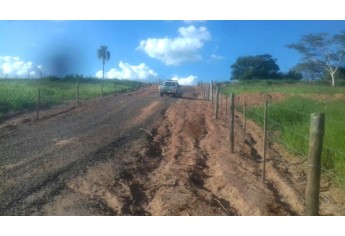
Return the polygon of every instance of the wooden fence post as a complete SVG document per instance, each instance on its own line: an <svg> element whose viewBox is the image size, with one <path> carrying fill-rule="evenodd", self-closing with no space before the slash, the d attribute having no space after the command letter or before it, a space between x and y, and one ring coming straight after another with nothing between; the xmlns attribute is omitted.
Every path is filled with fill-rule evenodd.
<svg viewBox="0 0 345 236"><path fill-rule="evenodd" d="M267 96L265 96L264 116L264 129L263 152L263 166L262 181L265 182L266 162L266 156L267 138L267 131L268 111L268 105Z"/></svg>
<svg viewBox="0 0 345 236"><path fill-rule="evenodd" d="M36 108L36 120L40 119L39 118L39 114L40 104L40 89L38 89L37 99Z"/></svg>
<svg viewBox="0 0 345 236"><path fill-rule="evenodd" d="M212 105L213 105L213 82L211 79L210 86L210 97Z"/></svg>
<svg viewBox="0 0 345 236"><path fill-rule="evenodd" d="M311 216L315 216L319 215L319 193L320 185L321 163L321 159L324 133L325 115L324 113L312 113L311 116L310 130L309 147L309 154L307 175L306 198L306 215Z"/></svg>
<svg viewBox="0 0 345 236"><path fill-rule="evenodd" d="M227 127L227 119L228 105L228 96L226 93L226 99L225 103L226 101L225 106L225 120L224 118L225 122L225 127Z"/></svg>
<svg viewBox="0 0 345 236"><path fill-rule="evenodd" d="M210 85L209 83L207 90L207 101L210 101Z"/></svg>
<svg viewBox="0 0 345 236"><path fill-rule="evenodd" d="M101 97L103 97L103 78L101 81Z"/></svg>
<svg viewBox="0 0 345 236"><path fill-rule="evenodd" d="M205 87L203 88L204 94L204 99L205 101L207 97L206 96L206 88Z"/></svg>
<svg viewBox="0 0 345 236"><path fill-rule="evenodd" d="M220 106L219 104L220 107L221 112L222 110L223 101L222 103L223 97L222 90L221 88L219 92L220 94Z"/></svg>
<svg viewBox="0 0 345 236"><path fill-rule="evenodd" d="M215 118L218 119L218 115L219 105L219 86L217 86L216 91L216 99L215 114Z"/></svg>
<svg viewBox="0 0 345 236"><path fill-rule="evenodd" d="M79 101L79 82L77 82L76 87L76 103L80 102Z"/></svg>
<svg viewBox="0 0 345 236"><path fill-rule="evenodd" d="M247 107L246 100L246 96L244 96L244 100L243 115L243 147L242 151L244 154L245 150L245 146L246 134L246 111Z"/></svg>
<svg viewBox="0 0 345 236"><path fill-rule="evenodd" d="M234 100L235 96L232 92L230 95L230 120L229 124L230 128L230 152L233 153L234 153Z"/></svg>

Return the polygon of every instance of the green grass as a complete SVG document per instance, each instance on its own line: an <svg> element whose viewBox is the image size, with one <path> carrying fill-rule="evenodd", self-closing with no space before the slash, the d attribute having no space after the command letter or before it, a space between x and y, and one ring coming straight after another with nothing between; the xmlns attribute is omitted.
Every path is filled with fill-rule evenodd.
<svg viewBox="0 0 345 236"><path fill-rule="evenodd" d="M327 85L291 84L275 84L273 92L280 92L292 95L280 102L274 102L270 103L268 111L270 120L268 125L269 135L273 140L282 144L286 147L289 152L306 158L308 155L309 131L310 125L310 113L325 113L326 120L325 123L325 130L323 151L322 158L322 166L325 173L331 174L334 181L345 186L345 102L344 98L338 99L329 95L336 94L345 93L345 87L341 86L333 88ZM254 84L252 88L249 84L233 86L228 86L225 90L226 92L243 93L262 93L271 92L273 91L262 83ZM247 117L255 121L261 126L263 126L263 106L258 107L248 107ZM304 94L312 94L312 96L305 98ZM321 95L328 95L327 99Z"/></svg>
<svg viewBox="0 0 345 236"><path fill-rule="evenodd" d="M298 82L294 81L274 80L263 80L261 81L247 81L241 82L234 84L229 84L224 88L227 92L231 92L236 94L247 93L269 93L276 92L292 94L325 94L327 95L332 94L336 94L345 93L345 86L341 83L342 85L334 87L327 85L319 83Z"/></svg>
<svg viewBox="0 0 345 236"><path fill-rule="evenodd" d="M63 103L70 100L74 100L76 96L76 80L60 80L58 79L54 80L44 79L40 80L18 79L10 79L6 80L0 80L0 119L6 116L6 114L26 110L33 110L36 106L37 94L39 88L41 91L41 106L44 108ZM94 79L79 79L79 99L88 99L100 96L101 90L101 81ZM141 86L140 82L124 80L104 80L103 94L106 95L117 92L115 91L124 92L128 89L132 90Z"/></svg>

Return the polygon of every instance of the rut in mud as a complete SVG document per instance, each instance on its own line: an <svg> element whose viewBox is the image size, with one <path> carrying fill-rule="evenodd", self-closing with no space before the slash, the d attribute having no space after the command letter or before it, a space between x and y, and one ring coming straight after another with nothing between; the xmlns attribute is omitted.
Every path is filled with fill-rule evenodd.
<svg viewBox="0 0 345 236"><path fill-rule="evenodd" d="M273 144L269 147L270 158L267 164L267 182L261 182L262 130L252 122L248 120L245 145L243 147L242 120L241 114L235 113L235 154L229 154L229 133L223 108L218 120L214 119L214 108L211 103L202 100L199 88L185 87L183 98L160 97L157 91L148 91L141 93L133 93L120 97L110 96L104 99L85 102L77 106L57 108L46 112L43 119L39 121L30 120L31 114L9 120L0 127L1 171L0 210L0 215L218 215L222 216L259 215L303 215L304 211L303 193L304 187L300 180L303 175L298 168L288 168L273 161L273 157L282 159L282 148ZM329 194L327 202L321 201L321 210L323 214L341 214L344 204L326 204L330 201L336 202Z"/></svg>

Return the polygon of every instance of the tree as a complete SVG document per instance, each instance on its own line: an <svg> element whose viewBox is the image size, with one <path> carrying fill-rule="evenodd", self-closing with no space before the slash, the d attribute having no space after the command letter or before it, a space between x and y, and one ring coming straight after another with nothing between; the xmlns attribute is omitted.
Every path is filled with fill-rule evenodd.
<svg viewBox="0 0 345 236"><path fill-rule="evenodd" d="M335 86L335 74L343 62L345 57L345 30L339 34L334 35L330 36L326 33L313 34L303 35L300 41L295 44L291 44L287 45L288 48L296 50L303 55L303 63L313 63L319 66L328 72L331 77L332 82L332 86Z"/></svg>
<svg viewBox="0 0 345 236"><path fill-rule="evenodd" d="M339 67L334 76L338 81L345 80L345 68L343 67ZM327 81L331 80L331 77L328 73L327 75L322 78Z"/></svg>
<svg viewBox="0 0 345 236"><path fill-rule="evenodd" d="M324 69L317 64L312 62L302 62L304 63L300 63L293 67L293 70L302 74L304 79L308 80L310 82L321 78L324 77L325 71Z"/></svg>
<svg viewBox="0 0 345 236"><path fill-rule="evenodd" d="M283 79L290 80L296 80L294 81L301 80L303 77L303 75L299 72L293 69L289 70L285 75L285 72L282 76Z"/></svg>
<svg viewBox="0 0 345 236"><path fill-rule="evenodd" d="M279 77L279 67L276 63L276 59L272 58L272 56L268 54L263 54L265 55L249 56L239 57L233 65L231 65L232 70L232 74L231 79L234 80L243 80L264 79L275 79Z"/></svg>
<svg viewBox="0 0 345 236"><path fill-rule="evenodd" d="M105 62L109 60L110 60L110 52L108 51L108 47L103 45L101 45L99 49L98 48L97 53L98 59L102 60L103 70L103 77L101 83L101 97L103 97L103 86L104 74L104 70Z"/></svg>
<svg viewBox="0 0 345 236"><path fill-rule="evenodd" d="M344 67L340 67L337 72L338 76L337 78L343 80L345 80L345 68Z"/></svg>

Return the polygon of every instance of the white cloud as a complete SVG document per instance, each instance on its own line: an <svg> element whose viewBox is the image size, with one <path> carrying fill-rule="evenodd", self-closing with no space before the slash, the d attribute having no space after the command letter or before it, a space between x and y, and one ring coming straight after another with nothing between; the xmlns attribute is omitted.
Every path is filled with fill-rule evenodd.
<svg viewBox="0 0 345 236"><path fill-rule="evenodd" d="M151 69L144 63L142 63L138 65L130 65L129 63L125 63L121 61L120 61L118 67L119 65L119 69L117 68L111 68L109 71L105 72L105 78L112 79L116 78L119 79L123 79L142 80L147 80L152 78L156 78L158 75L156 72ZM102 78L102 70L101 70L96 73L96 77L98 78Z"/></svg>
<svg viewBox="0 0 345 236"><path fill-rule="evenodd" d="M200 41L205 40L205 41L210 39L211 37L211 36L206 27L200 27L197 29L192 25L188 27L180 27L178 31L179 31L180 35L187 39L187 38L194 39L199 39Z"/></svg>
<svg viewBox="0 0 345 236"><path fill-rule="evenodd" d="M41 65L37 65L30 61L28 62L23 61L18 57L6 56L2 56L4 57L0 57L0 68L1 74L5 75L5 76L10 78L17 77L22 77L22 78L26 77L30 74L30 77L34 77L39 74L41 73L38 73L42 70L42 66Z"/></svg>
<svg viewBox="0 0 345 236"><path fill-rule="evenodd" d="M193 75L189 75L188 77L179 77L175 75L170 79L175 80L177 80L178 81L180 85L195 85L197 81L198 77Z"/></svg>
<svg viewBox="0 0 345 236"><path fill-rule="evenodd" d="M183 22L186 24L199 23L203 23L206 21L204 20L184 20Z"/></svg>
<svg viewBox="0 0 345 236"><path fill-rule="evenodd" d="M180 27L178 30L180 36L175 38L150 38L141 41L137 49L142 51L152 58L159 59L167 65L178 65L184 62L201 60L201 56L198 51L203 47L205 41L210 40L211 36L206 27L201 27L197 28L191 25L187 27Z"/></svg>
<svg viewBox="0 0 345 236"><path fill-rule="evenodd" d="M212 53L209 57L209 61L211 62L212 61L223 60L226 58L224 57L219 55L213 54Z"/></svg>

